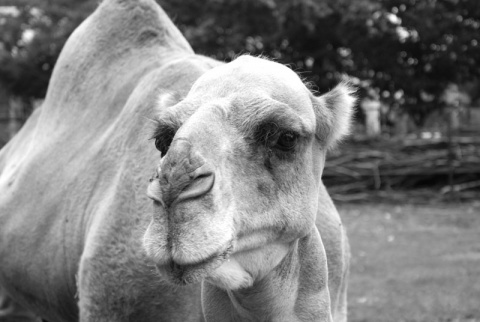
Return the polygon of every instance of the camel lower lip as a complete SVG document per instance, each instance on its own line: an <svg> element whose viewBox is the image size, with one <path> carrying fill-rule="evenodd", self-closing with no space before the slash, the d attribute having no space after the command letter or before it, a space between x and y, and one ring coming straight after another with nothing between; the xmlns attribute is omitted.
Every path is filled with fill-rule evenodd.
<svg viewBox="0 0 480 322"><path fill-rule="evenodd" d="M233 249L231 243L224 252L212 256L203 261L195 263L181 265L171 261L165 265L157 265L157 268L162 275L166 275L171 282L178 285L186 285L200 282L202 280L206 277L214 270L220 266L229 256Z"/></svg>

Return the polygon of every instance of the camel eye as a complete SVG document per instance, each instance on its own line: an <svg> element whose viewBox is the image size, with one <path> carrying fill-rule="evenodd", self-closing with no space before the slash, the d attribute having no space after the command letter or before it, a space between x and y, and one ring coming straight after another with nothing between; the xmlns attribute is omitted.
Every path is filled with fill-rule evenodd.
<svg viewBox="0 0 480 322"><path fill-rule="evenodd" d="M288 131L290 132L285 132L280 135L276 143L275 147L281 150L285 151L289 151L295 148L297 142L298 136L296 133L292 132Z"/></svg>
<svg viewBox="0 0 480 322"><path fill-rule="evenodd" d="M165 156L171 144L174 137L175 133L173 130L169 129L170 130L163 131L157 136L155 138L155 146L157 150L161 152L161 157Z"/></svg>
<svg viewBox="0 0 480 322"><path fill-rule="evenodd" d="M161 156L163 157L167 152L169 147L169 143L168 145L166 144L165 143L163 138L156 138L155 141L155 146L157 150L161 152Z"/></svg>

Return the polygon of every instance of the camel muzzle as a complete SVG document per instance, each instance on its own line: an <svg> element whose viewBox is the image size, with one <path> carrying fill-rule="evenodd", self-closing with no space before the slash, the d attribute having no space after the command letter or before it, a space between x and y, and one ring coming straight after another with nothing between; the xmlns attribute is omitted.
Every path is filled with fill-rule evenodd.
<svg viewBox="0 0 480 322"><path fill-rule="evenodd" d="M170 207L183 201L203 196L211 190L215 181L214 169L198 152L194 151L192 144L187 139L179 138L173 141L165 160L162 165L159 177L160 188L163 202L166 207Z"/></svg>

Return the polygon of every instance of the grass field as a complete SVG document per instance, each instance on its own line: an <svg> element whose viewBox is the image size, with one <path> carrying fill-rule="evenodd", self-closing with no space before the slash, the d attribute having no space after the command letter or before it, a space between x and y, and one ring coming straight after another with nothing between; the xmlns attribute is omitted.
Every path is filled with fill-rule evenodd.
<svg viewBox="0 0 480 322"><path fill-rule="evenodd" d="M371 204L337 205L348 231L352 250L351 271L349 286L349 321L480 321L480 201L466 204L408 205Z"/></svg>

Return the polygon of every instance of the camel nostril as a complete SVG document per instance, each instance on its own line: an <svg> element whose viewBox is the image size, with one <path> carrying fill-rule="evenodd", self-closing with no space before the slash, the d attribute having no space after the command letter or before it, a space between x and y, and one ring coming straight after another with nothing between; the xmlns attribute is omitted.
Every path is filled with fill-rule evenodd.
<svg viewBox="0 0 480 322"><path fill-rule="evenodd" d="M176 202L180 202L185 200L194 198L199 197L209 192L213 186L215 179L214 172L202 172L198 171L201 173L196 174L192 180L180 193L175 201Z"/></svg>
<svg viewBox="0 0 480 322"><path fill-rule="evenodd" d="M172 205L188 199L199 197L209 192L213 187L215 180L214 168L198 151L194 149L191 143L188 139L179 137L173 141L165 158L162 162L160 177L158 181L161 189L161 197L166 207L171 207Z"/></svg>
<svg viewBox="0 0 480 322"><path fill-rule="evenodd" d="M213 173L203 173L205 174L201 174L196 177L195 180L201 180L208 177L213 175Z"/></svg>

